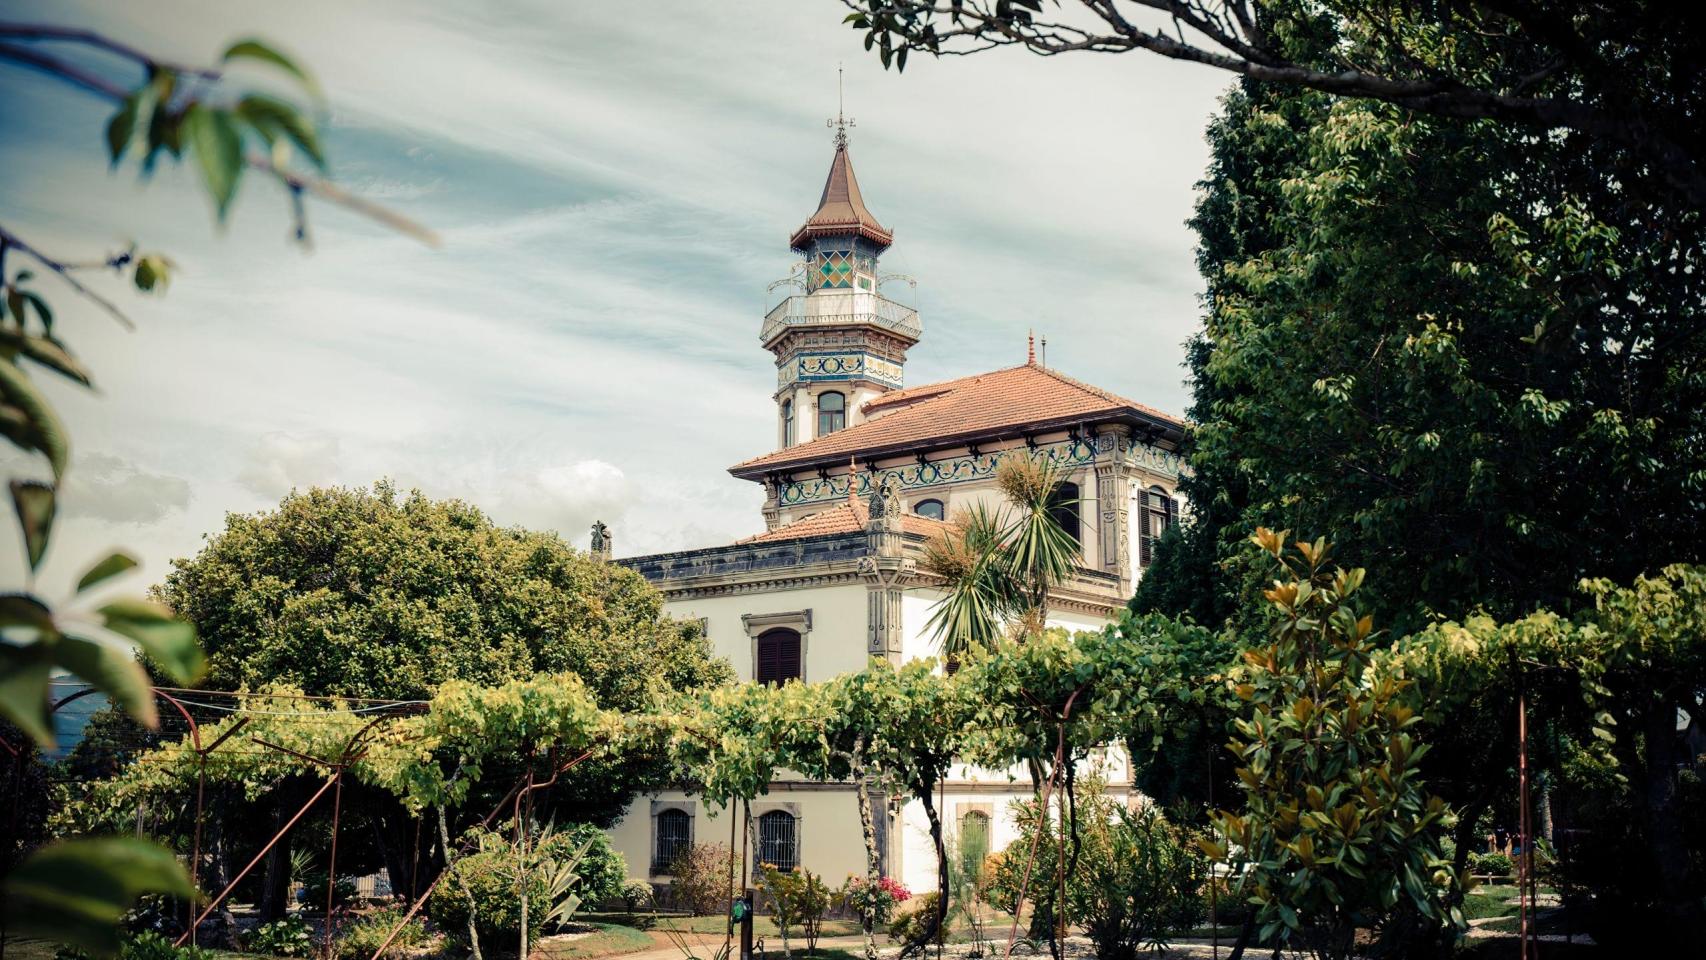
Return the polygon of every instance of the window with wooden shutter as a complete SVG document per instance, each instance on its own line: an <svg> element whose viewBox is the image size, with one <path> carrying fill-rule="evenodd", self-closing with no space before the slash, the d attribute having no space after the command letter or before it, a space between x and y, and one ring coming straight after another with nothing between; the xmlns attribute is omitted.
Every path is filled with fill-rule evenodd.
<svg viewBox="0 0 1706 960"><path fill-rule="evenodd" d="M1176 501L1161 487L1155 486L1139 493L1138 527L1139 541L1139 566L1146 569L1153 561L1155 545L1168 528L1177 522L1178 508Z"/></svg>
<svg viewBox="0 0 1706 960"><path fill-rule="evenodd" d="M1049 511L1059 526L1077 543L1082 543L1082 537L1080 503L1080 489L1076 483L1060 483L1053 497Z"/></svg>
<svg viewBox="0 0 1706 960"><path fill-rule="evenodd" d="M777 628L765 632L757 638L754 678L757 682L775 685L780 685L791 679L799 679L801 675L801 636L796 630Z"/></svg>

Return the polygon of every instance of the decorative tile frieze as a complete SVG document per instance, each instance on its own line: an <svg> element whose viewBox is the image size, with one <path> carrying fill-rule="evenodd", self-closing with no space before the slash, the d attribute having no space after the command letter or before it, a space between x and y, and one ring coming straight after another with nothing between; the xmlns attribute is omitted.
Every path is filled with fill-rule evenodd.
<svg viewBox="0 0 1706 960"><path fill-rule="evenodd" d="M778 366L779 387L785 387L796 382L841 382L859 379L869 380L896 389L903 387L903 367L899 363L861 352L801 352Z"/></svg>

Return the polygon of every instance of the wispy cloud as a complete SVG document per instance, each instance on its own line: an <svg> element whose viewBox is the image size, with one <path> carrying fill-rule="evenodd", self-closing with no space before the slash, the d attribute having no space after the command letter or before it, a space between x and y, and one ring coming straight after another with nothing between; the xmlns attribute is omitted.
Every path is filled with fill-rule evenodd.
<svg viewBox="0 0 1706 960"><path fill-rule="evenodd" d="M266 35L313 67L334 103L328 137L338 177L442 230L446 249L430 252L337 210L315 209L315 254L289 249L282 200L263 184L244 196L228 230L214 230L191 176L169 169L144 189L126 172L109 177L99 150L103 106L13 70L0 73L20 111L0 146L8 177L0 218L74 255L133 239L170 252L184 269L167 297L132 302L140 331L123 335L59 294L67 337L100 375L101 395L54 388L94 484L93 454L137 465L137 476L177 479L158 518L72 517L56 555L119 539L144 553L151 576L221 525L225 512L263 509L290 485L379 479L478 502L502 522L556 527L579 542L592 518L615 522L622 554L718 543L758 528L759 491L723 470L771 445L774 368L755 338L767 283L789 270L785 236L812 208L830 155L821 117L834 111L835 63L845 62L856 162L868 202L898 234L884 266L916 277L928 332L907 367L914 384L1017 362L1030 326L1050 336L1050 361L1079 376L1168 409L1184 406L1180 344L1196 324L1198 285L1185 221L1206 154L1200 135L1224 77L1147 57L1035 59L1013 52L939 63L915 59L904 76L882 73L831 2L564 4L533 0L481 5L404 0L114 4L14 2L11 16L92 25L182 61L205 61L235 36Z"/></svg>

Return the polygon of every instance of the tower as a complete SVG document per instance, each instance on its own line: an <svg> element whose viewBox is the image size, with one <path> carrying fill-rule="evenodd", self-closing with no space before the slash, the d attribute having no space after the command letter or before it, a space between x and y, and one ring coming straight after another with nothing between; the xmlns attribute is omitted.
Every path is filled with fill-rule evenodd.
<svg viewBox="0 0 1706 960"><path fill-rule="evenodd" d="M790 237L790 248L803 258L803 292L787 296L768 311L761 329L761 343L775 355L777 366L778 447L794 446L858 423L860 405L879 394L902 387L906 351L920 340L922 327L915 309L882 296L877 260L894 239L865 206L850 159L846 129L853 121L840 116L829 124L836 129L833 159L817 210Z"/></svg>

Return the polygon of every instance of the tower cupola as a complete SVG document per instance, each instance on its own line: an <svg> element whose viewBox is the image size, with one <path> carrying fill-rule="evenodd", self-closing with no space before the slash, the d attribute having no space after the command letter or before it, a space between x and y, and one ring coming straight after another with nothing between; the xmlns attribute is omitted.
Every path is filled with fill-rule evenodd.
<svg viewBox="0 0 1706 960"><path fill-rule="evenodd" d="M882 295L878 259L893 241L893 235L867 208L849 154L847 130L853 121L840 115L829 123L835 129L833 158L817 209L790 237L790 248L803 258L790 282L802 291L785 297L768 312L761 330L762 344L776 356L779 447L791 447L859 423L863 405L878 395L903 387L906 353L923 335L916 309Z"/></svg>

